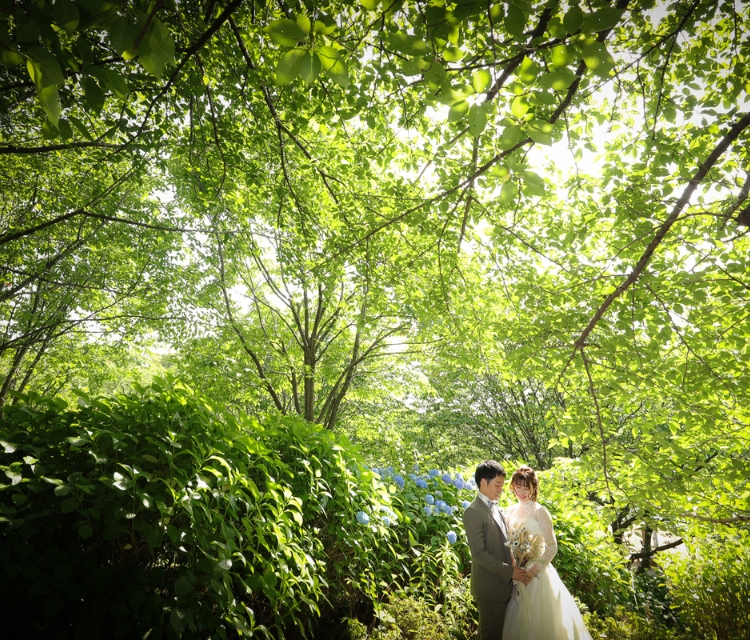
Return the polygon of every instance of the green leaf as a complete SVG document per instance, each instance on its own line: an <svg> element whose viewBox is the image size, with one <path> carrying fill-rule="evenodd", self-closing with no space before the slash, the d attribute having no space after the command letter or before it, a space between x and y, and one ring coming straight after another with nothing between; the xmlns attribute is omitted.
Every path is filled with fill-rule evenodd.
<svg viewBox="0 0 750 640"><path fill-rule="evenodd" d="M322 67L321 61L318 55L309 51L305 51L299 62L300 69L299 74L303 81L308 85L312 84L319 75Z"/></svg>
<svg viewBox="0 0 750 640"><path fill-rule="evenodd" d="M273 571L269 569L264 574L263 579L265 584L269 587L273 589L277 585L278 581L277 577Z"/></svg>
<svg viewBox="0 0 750 640"><path fill-rule="evenodd" d="M301 60L307 53L307 49L298 48L290 51L284 54L277 65L275 71L275 77L277 86L282 86L289 83L299 75L301 70Z"/></svg>
<svg viewBox="0 0 750 640"><path fill-rule="evenodd" d="M463 100L457 102L452 105L449 111L448 118L449 121L455 121L463 119L469 111L470 106L468 102Z"/></svg>
<svg viewBox="0 0 750 640"><path fill-rule="evenodd" d="M85 94L85 99L88 106L91 110L98 114L101 110L105 101L105 96L95 79L91 77L83 77L82 82Z"/></svg>
<svg viewBox="0 0 750 640"><path fill-rule="evenodd" d="M554 127L550 123L545 120L532 120L526 128L526 132L533 141L539 144L552 144L552 131Z"/></svg>
<svg viewBox="0 0 750 640"><path fill-rule="evenodd" d="M523 118L528 111L530 107L528 99L526 96L518 96L514 98L511 104L511 112L514 117L519 119Z"/></svg>
<svg viewBox="0 0 750 640"><path fill-rule="evenodd" d="M270 23L262 30L268 34L275 43L281 46L292 47L305 39L307 35L297 22L287 19L281 19Z"/></svg>
<svg viewBox="0 0 750 640"><path fill-rule="evenodd" d="M11 68L21 63L24 59L22 55L16 51L14 51L7 49L3 48L0 52L0 62L7 67Z"/></svg>
<svg viewBox="0 0 750 640"><path fill-rule="evenodd" d="M125 99L130 91L130 88L124 78L118 73L111 69L100 67L94 67L89 70L100 82L105 84L114 94L119 99Z"/></svg>
<svg viewBox="0 0 750 640"><path fill-rule="evenodd" d="M565 68L574 61L575 52L572 47L570 47L564 44L556 45L551 51L550 62L553 68L558 69Z"/></svg>
<svg viewBox="0 0 750 640"><path fill-rule="evenodd" d="M47 140L51 140L59 136L59 132L57 129L49 120L45 119L42 125L42 132L43 138Z"/></svg>
<svg viewBox="0 0 750 640"><path fill-rule="evenodd" d="M614 60L606 48L604 44L596 40L592 41L586 41L581 46L582 57L587 67L598 76L605 78L609 77L609 73L615 66Z"/></svg>
<svg viewBox="0 0 750 640"><path fill-rule="evenodd" d="M482 105L475 104L470 107L468 117L469 129L471 134L476 138L478 138L485 128L487 123L486 108Z"/></svg>
<svg viewBox="0 0 750 640"><path fill-rule="evenodd" d="M296 22L303 32L304 32L305 36L309 35L312 25L310 18L303 14L301 14L296 18Z"/></svg>
<svg viewBox="0 0 750 640"><path fill-rule="evenodd" d="M3 452L7 454L8 453L12 453L16 451L17 447L15 444L2 440L0 440L0 444L3 448Z"/></svg>
<svg viewBox="0 0 750 640"><path fill-rule="evenodd" d="M594 12L588 15L584 18L580 28L582 33L594 33L612 28L618 24L625 13L625 9L621 9L609 7Z"/></svg>
<svg viewBox="0 0 750 640"><path fill-rule="evenodd" d="M170 614L170 622L178 637L180 637L188 626L188 619L185 611L177 608L173 608Z"/></svg>
<svg viewBox="0 0 750 640"><path fill-rule="evenodd" d="M110 28L108 32L109 41L115 51L120 55L129 50L133 49L141 28L123 16L119 18Z"/></svg>
<svg viewBox="0 0 750 640"><path fill-rule="evenodd" d="M52 124L56 127L58 126L61 109L61 105L58 91L56 86L52 85L41 88L37 88L37 93L40 104L43 110Z"/></svg>
<svg viewBox="0 0 750 640"><path fill-rule="evenodd" d="M345 62L337 50L331 47L326 46L315 48L324 72L337 84L343 88L347 88L349 83L348 72Z"/></svg>
<svg viewBox="0 0 750 640"><path fill-rule="evenodd" d="M498 143L500 148L504 150L510 149L526 138L526 136L522 129L516 126L506 126L502 133L502 134Z"/></svg>
<svg viewBox="0 0 750 640"><path fill-rule="evenodd" d="M182 576L175 581L175 594L180 598L184 598L191 594L192 587L192 583L186 576Z"/></svg>
<svg viewBox="0 0 750 640"><path fill-rule="evenodd" d="M520 80L526 84L532 84L541 71L541 66L527 56L526 56L517 70L517 74Z"/></svg>
<svg viewBox="0 0 750 640"><path fill-rule="evenodd" d="M28 42L37 42L41 34L39 26L34 19L30 19L19 22L16 27L16 40L23 43Z"/></svg>
<svg viewBox="0 0 750 640"><path fill-rule="evenodd" d="M508 205L515 204L518 198L518 188L513 180L507 180L502 186L500 194L500 200L502 204Z"/></svg>
<svg viewBox="0 0 750 640"><path fill-rule="evenodd" d="M443 51L443 59L447 62L458 62L464 57L465 53L463 50L458 47L452 46L447 46Z"/></svg>
<svg viewBox="0 0 750 640"><path fill-rule="evenodd" d="M509 34L517 38L523 38L527 18L526 14L518 7L512 5L508 7L504 22L505 28Z"/></svg>
<svg viewBox="0 0 750 640"><path fill-rule="evenodd" d="M570 8L566 13L563 20L563 25L569 34L572 35L576 34L580 29L583 19L583 13L580 7L576 5Z"/></svg>
<svg viewBox="0 0 750 640"><path fill-rule="evenodd" d="M78 532L81 538L86 539L90 538L93 534L93 527L90 522L85 522L78 527Z"/></svg>
<svg viewBox="0 0 750 640"><path fill-rule="evenodd" d="M80 14L78 8L75 3L70 0L57 0L52 10L55 23L69 35L73 35L77 29L80 19Z"/></svg>
<svg viewBox="0 0 750 640"><path fill-rule="evenodd" d="M435 90L441 88L446 78L446 74L445 69L441 63L437 61L433 61L428 69L425 73L425 80L427 81L429 88Z"/></svg>
<svg viewBox="0 0 750 640"><path fill-rule="evenodd" d="M329 35L338 29L334 18L324 13L318 13L313 26L313 32L325 35Z"/></svg>
<svg viewBox="0 0 750 640"><path fill-rule="evenodd" d="M37 47L33 47L24 52L28 59L26 67L33 67L33 71L29 68L29 73L32 79L37 86L59 85L64 84L64 76L58 61L54 55L47 50Z"/></svg>
<svg viewBox="0 0 750 640"><path fill-rule="evenodd" d="M526 170L519 173L524 185L524 192L526 195L539 196L543 196L546 191L546 185L542 177L532 171Z"/></svg>
<svg viewBox="0 0 750 640"><path fill-rule="evenodd" d="M68 120L64 118L60 118L58 124L58 128L63 139L64 140L70 140L73 136L73 132Z"/></svg>
<svg viewBox="0 0 750 640"><path fill-rule="evenodd" d="M559 70L548 73L540 77L538 83L542 88L551 88L557 91L565 91L576 79L576 75L568 69L561 69Z"/></svg>
<svg viewBox="0 0 750 640"><path fill-rule="evenodd" d="M427 55L431 50L420 36L409 34L402 32L398 32L389 35L388 40L389 47L397 51L406 55L417 56Z"/></svg>
<svg viewBox="0 0 750 640"><path fill-rule="evenodd" d="M380 4L380 0L361 0L361 4L366 10L371 11L375 11Z"/></svg>
<svg viewBox="0 0 750 640"><path fill-rule="evenodd" d="M482 93L490 87L492 81L492 77L489 71L485 69L480 69L475 72L472 77L472 85L476 93Z"/></svg>
<svg viewBox="0 0 750 640"><path fill-rule="evenodd" d="M175 47L173 38L167 28L158 18L154 18L145 36L139 45L138 50L138 55L142 65L148 72L158 80L161 79L165 66L174 62Z"/></svg>

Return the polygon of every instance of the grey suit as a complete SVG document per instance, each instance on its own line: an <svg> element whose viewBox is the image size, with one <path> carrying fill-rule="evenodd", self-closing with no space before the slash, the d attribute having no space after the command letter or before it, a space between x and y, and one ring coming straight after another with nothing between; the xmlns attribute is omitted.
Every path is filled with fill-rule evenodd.
<svg viewBox="0 0 750 640"><path fill-rule="evenodd" d="M501 639L507 604L511 597L513 568L510 550L505 544L506 540L499 523L495 520L489 507L477 496L464 512L463 520L472 558L471 583L471 593L475 600L479 611L479 636L481 640Z"/></svg>

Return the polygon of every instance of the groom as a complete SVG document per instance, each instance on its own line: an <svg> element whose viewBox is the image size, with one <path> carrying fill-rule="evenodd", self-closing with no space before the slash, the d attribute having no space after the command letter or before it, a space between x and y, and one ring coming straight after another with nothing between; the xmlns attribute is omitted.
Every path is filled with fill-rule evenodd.
<svg viewBox="0 0 750 640"><path fill-rule="evenodd" d="M497 501L502 491L506 473L500 464L492 460L486 460L476 468L475 478L479 494L465 510L463 520L472 558L471 591L479 612L479 640L501 640L507 605L511 596L513 579L528 584L534 576L529 572L514 566L509 548L505 545L508 535L506 523L497 506Z"/></svg>

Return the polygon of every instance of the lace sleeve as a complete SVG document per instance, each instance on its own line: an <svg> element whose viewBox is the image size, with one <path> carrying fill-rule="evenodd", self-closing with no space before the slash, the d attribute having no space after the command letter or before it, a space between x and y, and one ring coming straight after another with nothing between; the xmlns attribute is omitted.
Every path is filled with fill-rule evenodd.
<svg viewBox="0 0 750 640"><path fill-rule="evenodd" d="M540 506L537 513L537 520L545 540L546 548L539 560L540 564L546 565L550 563L557 553L558 548L552 524L551 516L546 508Z"/></svg>

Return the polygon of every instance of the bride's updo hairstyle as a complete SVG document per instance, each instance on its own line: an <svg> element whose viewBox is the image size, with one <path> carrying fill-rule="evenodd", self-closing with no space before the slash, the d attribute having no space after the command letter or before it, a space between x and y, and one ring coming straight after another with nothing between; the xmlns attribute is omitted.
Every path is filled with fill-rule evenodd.
<svg viewBox="0 0 750 640"><path fill-rule="evenodd" d="M510 484L511 491L514 491L514 487L517 486L528 487L531 492L530 499L535 502L537 501L538 493L538 481L535 473L533 469L527 466L521 466L513 473Z"/></svg>

